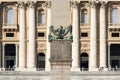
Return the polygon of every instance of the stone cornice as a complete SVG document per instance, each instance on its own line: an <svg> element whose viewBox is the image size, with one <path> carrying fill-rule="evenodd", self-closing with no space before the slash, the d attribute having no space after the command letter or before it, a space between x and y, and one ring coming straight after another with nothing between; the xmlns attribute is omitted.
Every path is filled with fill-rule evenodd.
<svg viewBox="0 0 120 80"><path fill-rule="evenodd" d="M120 32L120 28L112 28L108 30L111 32Z"/></svg>

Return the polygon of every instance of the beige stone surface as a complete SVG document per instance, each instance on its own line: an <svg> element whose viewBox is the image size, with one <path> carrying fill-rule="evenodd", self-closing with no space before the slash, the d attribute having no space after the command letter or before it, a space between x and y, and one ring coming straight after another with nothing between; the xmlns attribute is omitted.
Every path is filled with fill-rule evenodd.
<svg viewBox="0 0 120 80"><path fill-rule="evenodd" d="M51 5L52 13L52 25L57 27L61 25L62 26L66 26L70 24L70 4L69 0L52 0L52 7Z"/></svg>

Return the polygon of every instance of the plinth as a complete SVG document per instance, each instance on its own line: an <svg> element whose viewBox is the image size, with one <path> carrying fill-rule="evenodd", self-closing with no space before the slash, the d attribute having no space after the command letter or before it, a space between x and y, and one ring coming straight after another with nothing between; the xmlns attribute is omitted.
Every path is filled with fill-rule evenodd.
<svg viewBox="0 0 120 80"><path fill-rule="evenodd" d="M71 57L71 41L65 40L52 40L51 43L51 55L50 59L51 67L51 80L70 80L70 69L72 60Z"/></svg>

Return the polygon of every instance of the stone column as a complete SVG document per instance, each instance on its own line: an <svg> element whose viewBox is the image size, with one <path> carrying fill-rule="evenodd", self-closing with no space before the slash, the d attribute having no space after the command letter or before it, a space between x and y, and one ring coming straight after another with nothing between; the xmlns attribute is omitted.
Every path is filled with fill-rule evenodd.
<svg viewBox="0 0 120 80"><path fill-rule="evenodd" d="M110 60L110 43L108 43L108 67L111 67Z"/></svg>
<svg viewBox="0 0 120 80"><path fill-rule="evenodd" d="M20 30L20 35L19 38L20 36L19 43L19 68L21 69L25 68L25 10L24 3L22 2L20 2L19 10L20 16L19 14L20 20L20 28L19 26ZM17 67L17 64L16 65Z"/></svg>
<svg viewBox="0 0 120 80"><path fill-rule="evenodd" d="M16 44L16 55L15 59L16 61L15 68L18 68L18 53L19 55L18 50L18 44Z"/></svg>
<svg viewBox="0 0 120 80"><path fill-rule="evenodd" d="M51 2L49 1L50 2L46 2L47 8L47 49L46 60L45 71L50 71L51 67L50 66L50 60L49 62L50 56L50 42L48 41L49 29L50 25L51 27Z"/></svg>
<svg viewBox="0 0 120 80"><path fill-rule="evenodd" d="M107 60L106 62L107 58L106 47L106 22L105 9L105 2L101 2L100 13L100 67L102 67L106 68L107 66Z"/></svg>
<svg viewBox="0 0 120 80"><path fill-rule="evenodd" d="M72 64L72 70L75 71L77 70L78 72L79 68L79 25L78 21L79 23L78 17L79 19L78 12L78 3L75 1L71 2L72 5L71 5L73 13L72 17L73 15L73 24L72 22L73 28L72 27L73 31L73 36L72 49L72 61L73 59Z"/></svg>
<svg viewBox="0 0 120 80"><path fill-rule="evenodd" d="M4 70L5 66L5 58L4 60L5 56L5 45L3 43L2 48L2 67Z"/></svg>
<svg viewBox="0 0 120 80"><path fill-rule="evenodd" d="M29 26L29 48L28 61L27 60L28 64L27 67L30 69L32 69L36 67L35 65L36 61L35 58L36 54L35 43L35 3L31 1L29 3L29 14L28 12L29 20L28 22Z"/></svg>
<svg viewBox="0 0 120 80"><path fill-rule="evenodd" d="M94 71L96 67L97 69L97 31L96 18L96 4L93 0L91 3L91 21L90 19L91 23L90 21L91 26L90 29L91 27L90 32L90 49L89 62L89 70L92 71L93 70Z"/></svg>

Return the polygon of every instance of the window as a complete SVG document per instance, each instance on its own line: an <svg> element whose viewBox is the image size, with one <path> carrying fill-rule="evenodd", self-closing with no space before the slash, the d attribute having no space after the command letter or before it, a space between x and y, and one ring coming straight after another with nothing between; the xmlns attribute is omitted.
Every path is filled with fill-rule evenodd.
<svg viewBox="0 0 120 80"><path fill-rule="evenodd" d="M81 12L81 23L86 24L88 23L88 16L86 8L85 10L84 8Z"/></svg>
<svg viewBox="0 0 120 80"><path fill-rule="evenodd" d="M88 33L81 33L81 37L88 37Z"/></svg>
<svg viewBox="0 0 120 80"><path fill-rule="evenodd" d="M14 37L14 33L6 33L6 37Z"/></svg>
<svg viewBox="0 0 120 80"><path fill-rule="evenodd" d="M119 33L112 33L112 37L119 37Z"/></svg>
<svg viewBox="0 0 120 80"><path fill-rule="evenodd" d="M40 24L44 24L44 10L42 9L38 11L38 23Z"/></svg>
<svg viewBox="0 0 120 80"><path fill-rule="evenodd" d="M38 35L38 37L44 37L44 32L39 32Z"/></svg>
<svg viewBox="0 0 120 80"><path fill-rule="evenodd" d="M8 9L6 15L7 15L6 18L6 23L9 24L14 24L14 10L12 9Z"/></svg>
<svg viewBox="0 0 120 80"><path fill-rule="evenodd" d="M119 12L117 8L113 8L112 11L112 17L111 15L112 19L112 24L118 24L119 22Z"/></svg>

